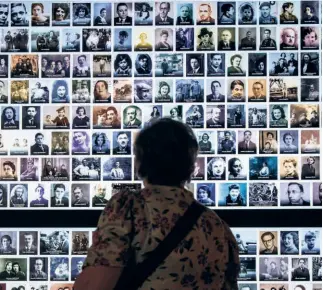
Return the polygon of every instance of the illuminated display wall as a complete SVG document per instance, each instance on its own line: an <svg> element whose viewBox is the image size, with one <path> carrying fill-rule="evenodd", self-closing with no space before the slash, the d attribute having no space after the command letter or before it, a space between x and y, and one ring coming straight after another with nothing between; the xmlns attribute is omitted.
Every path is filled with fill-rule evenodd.
<svg viewBox="0 0 323 290"><path fill-rule="evenodd" d="M292 5L286 1L150 2L64 1L23 2L13 1L0 4L0 209L21 212L35 209L42 215L50 215L58 210L70 212L71 218L81 210L102 209L111 196L125 186L134 191L143 186L134 173L132 143L140 129L150 125L160 117L168 117L193 127L199 143L199 155L191 183L187 185L202 204L218 210L286 210L286 216L299 210L322 210L322 194L320 149L321 141L321 12L320 1L294 1ZM278 248L277 256L269 257L267 262L288 269L276 279L269 279L264 267L265 259L260 253L259 230L250 225L250 232L246 229L239 229L243 242L249 241L248 250L242 257L241 282L250 285L250 289L271 289L285 284L285 289L294 289L299 282L307 289L322 289L311 284L321 279L315 271L321 262L320 252L304 253L306 229L291 229L293 239L297 237L298 250L291 256L282 250L280 243L283 233L278 224L273 224ZM41 253L43 266L47 270L44 285L55 281L55 269L64 268L64 273L76 268L79 254L86 255L86 249L72 252ZM37 265L33 251L27 259L23 252L4 253L0 260L0 271L9 258L19 262L26 275L21 281L31 281L30 265ZM306 282L293 280L292 270L298 267L300 254L311 274ZM50 229L37 229L38 245L49 240ZM20 243L24 236L4 228L14 243ZM321 231L313 228L316 246L320 249ZM73 233L77 229L70 229L66 237L71 246L74 239ZM12 290L21 282L7 282ZM67 277L57 281L71 281L72 275ZM33 289L41 289L42 282L35 279L39 285ZM91 239L87 228L86 240L90 243ZM304 214L304 219L314 218Z"/></svg>

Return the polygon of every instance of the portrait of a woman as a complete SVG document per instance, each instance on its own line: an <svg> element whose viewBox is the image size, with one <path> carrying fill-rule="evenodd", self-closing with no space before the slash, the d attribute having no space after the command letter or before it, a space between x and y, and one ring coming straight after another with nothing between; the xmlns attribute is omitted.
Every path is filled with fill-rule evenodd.
<svg viewBox="0 0 323 290"><path fill-rule="evenodd" d="M289 255L294 254L299 254L299 239L298 232L294 231L290 231L292 232L281 232L281 254Z"/></svg>
<svg viewBox="0 0 323 290"><path fill-rule="evenodd" d="M108 84L107 82L103 80L98 80L100 81L97 81L94 87L94 98L96 102L100 102L111 103L111 93L109 93L108 88Z"/></svg>
<svg viewBox="0 0 323 290"><path fill-rule="evenodd" d="M74 119L73 120L72 128L74 129L78 129L80 128L85 129L89 129L90 127L90 118L86 115L86 111L85 107L77 107L76 111L76 115Z"/></svg>
<svg viewBox="0 0 323 290"><path fill-rule="evenodd" d="M68 84L65 80L58 80L53 83L52 97L52 103L69 103L70 99L69 95Z"/></svg>

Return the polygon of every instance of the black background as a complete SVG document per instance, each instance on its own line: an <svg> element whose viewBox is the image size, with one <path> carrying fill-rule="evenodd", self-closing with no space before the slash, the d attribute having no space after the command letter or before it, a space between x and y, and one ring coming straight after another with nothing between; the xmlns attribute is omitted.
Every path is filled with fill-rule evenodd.
<svg viewBox="0 0 323 290"><path fill-rule="evenodd" d="M299 209L236 209L214 210L230 227L245 227L258 228L273 227L278 228L283 227L294 228L307 228L322 227L322 209L304 208ZM97 209L54 210L8 210L0 209L0 228L29 228L33 227L38 228L96 228L99 217L102 211Z"/></svg>

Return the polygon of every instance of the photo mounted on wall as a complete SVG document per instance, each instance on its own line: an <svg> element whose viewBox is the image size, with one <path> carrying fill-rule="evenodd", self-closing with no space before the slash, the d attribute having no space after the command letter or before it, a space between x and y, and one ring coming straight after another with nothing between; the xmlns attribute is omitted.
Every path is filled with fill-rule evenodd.
<svg viewBox="0 0 323 290"><path fill-rule="evenodd" d="M69 181L70 179L70 162L69 158L42 158L41 161L42 161L41 168L41 181Z"/></svg>
<svg viewBox="0 0 323 290"><path fill-rule="evenodd" d="M55 26L70 26L71 20L71 16L73 13L71 5L71 3L65 3L59 2L61 3L52 3L52 25Z"/></svg>
<svg viewBox="0 0 323 290"><path fill-rule="evenodd" d="M24 27L28 27L30 23L31 7L31 5L28 5L22 2L19 2L15 3L11 3L11 11L10 9L11 15L11 27L15 26Z"/></svg>
<svg viewBox="0 0 323 290"><path fill-rule="evenodd" d="M153 14L154 16L153 9L154 7L152 2L148 3L149 2L135 2L134 5L134 25L137 26L151 26L153 23Z"/></svg>
<svg viewBox="0 0 323 290"><path fill-rule="evenodd" d="M308 2L306 1L301 1L300 16L301 14L301 24L319 24L320 18L319 12L320 10L320 1L312 1Z"/></svg>
<svg viewBox="0 0 323 290"><path fill-rule="evenodd" d="M176 102L180 103L185 102L183 103L196 102L203 102L204 90L204 84L203 80L199 79L187 79L183 80L176 80Z"/></svg>
<svg viewBox="0 0 323 290"><path fill-rule="evenodd" d="M112 10L112 3L106 3L108 2L104 3L94 3L93 6L93 25L96 26L111 26Z"/></svg>
<svg viewBox="0 0 323 290"><path fill-rule="evenodd" d="M239 27L239 50L256 50L257 40L257 33L256 28L249 28Z"/></svg>
<svg viewBox="0 0 323 290"><path fill-rule="evenodd" d="M236 23L236 14L237 16L236 9L236 2L219 2L217 7L218 17L218 25L235 25Z"/></svg>
<svg viewBox="0 0 323 290"><path fill-rule="evenodd" d="M193 51L194 49L194 28L188 28L183 27L179 28L175 28L175 33L176 47L176 51L183 51L181 50L188 51Z"/></svg>
<svg viewBox="0 0 323 290"><path fill-rule="evenodd" d="M315 153L319 154L320 152L320 131L318 130L302 130L301 133L301 153Z"/></svg>
<svg viewBox="0 0 323 290"><path fill-rule="evenodd" d="M70 76L70 56L69 54L63 55L53 55L55 54L46 55L42 54L41 57L41 77L44 78L69 78Z"/></svg>
<svg viewBox="0 0 323 290"><path fill-rule="evenodd" d="M320 85L319 78L305 78L301 79L301 100L302 102L306 102L310 101L313 102L317 102L319 101L320 89Z"/></svg>
<svg viewBox="0 0 323 290"><path fill-rule="evenodd" d="M90 26L91 24L91 3L73 3L73 11L70 12L74 13L72 15L72 25L75 26Z"/></svg>
<svg viewBox="0 0 323 290"><path fill-rule="evenodd" d="M1 52L29 52L29 45L30 41L29 37L29 33L28 29L1 29L1 37L0 35L1 43Z"/></svg>
<svg viewBox="0 0 323 290"><path fill-rule="evenodd" d="M205 206L215 206L215 194L216 196L215 189L215 184L209 183L204 183L206 184L200 183L199 184L198 182L196 191L197 201Z"/></svg>
<svg viewBox="0 0 323 290"><path fill-rule="evenodd" d="M277 180L277 174L278 170L277 157L250 157L249 160L249 176L250 180Z"/></svg>
<svg viewBox="0 0 323 290"><path fill-rule="evenodd" d="M81 33L80 29L74 28L64 28L66 29L62 29L62 52L80 52L81 42Z"/></svg>
<svg viewBox="0 0 323 290"><path fill-rule="evenodd" d="M167 54L161 53L157 54L155 54L155 77L183 77L183 66L184 58L183 54L179 53Z"/></svg>
<svg viewBox="0 0 323 290"><path fill-rule="evenodd" d="M95 157L95 158L88 157L82 158L84 157L79 157L77 158L72 158L72 181L93 181L100 180L101 172L101 158L99 158Z"/></svg>
<svg viewBox="0 0 323 290"><path fill-rule="evenodd" d="M297 102L298 100L298 93L299 89L298 87L299 81L295 78L270 78L269 81L269 101L272 102Z"/></svg>
<svg viewBox="0 0 323 290"><path fill-rule="evenodd" d="M319 120L319 115L320 113L319 109L319 105L315 104L291 104L290 109L290 120L291 128L319 128L320 123Z"/></svg>
<svg viewBox="0 0 323 290"><path fill-rule="evenodd" d="M37 55L32 54L26 55L20 55L14 54L16 55L11 55L10 63L11 69L11 78L38 78L39 76L39 68L38 64L39 60L39 56ZM4 60L1 62L4 62L6 58L1 58Z"/></svg>
<svg viewBox="0 0 323 290"><path fill-rule="evenodd" d="M132 178L131 166L132 162L131 158L127 157L119 157L115 158L109 158L103 161L103 180L131 180Z"/></svg>
<svg viewBox="0 0 323 290"><path fill-rule="evenodd" d="M111 51L111 31L110 27L109 29L97 28L99 29L83 29L82 33L83 37L83 52L92 52Z"/></svg>
<svg viewBox="0 0 323 290"><path fill-rule="evenodd" d="M34 28L31 34L31 51L34 52L59 52L60 50L60 30L56 28L55 29L45 28Z"/></svg>
<svg viewBox="0 0 323 290"><path fill-rule="evenodd" d="M257 23L256 12L256 6L257 2L246 2L248 3L244 3L240 4L239 2L239 7L237 7L238 13L238 19L239 25L253 25Z"/></svg>
<svg viewBox="0 0 323 290"><path fill-rule="evenodd" d="M252 182L254 183L249 183L249 206L261 207L262 206L278 206L278 189L276 183L270 182Z"/></svg>

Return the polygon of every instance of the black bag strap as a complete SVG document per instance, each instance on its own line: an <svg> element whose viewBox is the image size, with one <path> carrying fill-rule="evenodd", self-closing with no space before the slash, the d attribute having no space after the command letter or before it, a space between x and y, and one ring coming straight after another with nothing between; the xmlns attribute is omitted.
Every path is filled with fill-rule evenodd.
<svg viewBox="0 0 323 290"><path fill-rule="evenodd" d="M158 267L190 232L197 221L206 208L202 205L195 201L193 201L184 214L177 222L171 231L164 240L160 242L158 246L152 251L147 254L147 258L142 262L138 264L133 268L126 267L120 277L117 284L113 290L137 290L145 281L149 277L153 274Z"/></svg>

